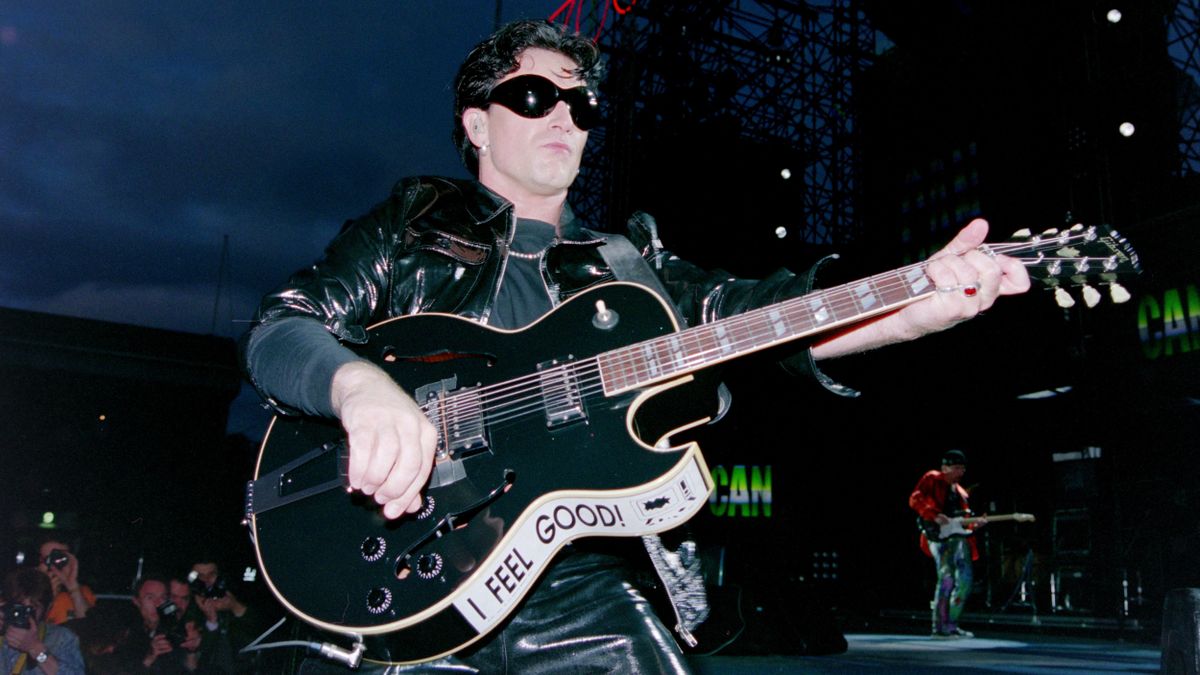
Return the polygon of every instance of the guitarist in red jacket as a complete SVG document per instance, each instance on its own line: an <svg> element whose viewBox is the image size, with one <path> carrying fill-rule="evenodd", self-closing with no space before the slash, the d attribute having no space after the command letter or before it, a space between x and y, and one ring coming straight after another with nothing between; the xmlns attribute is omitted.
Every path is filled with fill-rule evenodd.
<svg viewBox="0 0 1200 675"><path fill-rule="evenodd" d="M972 562L978 559L978 551L970 529L966 533L941 537L939 533L943 526L951 525L953 518L970 515L967 490L959 484L966 471L966 456L961 450L949 450L943 455L940 470L930 470L922 476L909 498L909 504L919 515L922 532L920 538L922 550L935 560L937 577L933 605L933 637L970 638L973 634L957 626L972 584Z"/></svg>

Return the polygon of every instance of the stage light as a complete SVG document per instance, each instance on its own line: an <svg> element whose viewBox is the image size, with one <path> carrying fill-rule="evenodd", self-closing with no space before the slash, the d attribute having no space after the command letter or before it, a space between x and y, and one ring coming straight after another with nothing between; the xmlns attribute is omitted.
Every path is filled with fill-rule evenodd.
<svg viewBox="0 0 1200 675"><path fill-rule="evenodd" d="M780 173L782 179L787 180L791 178L792 174L789 168L783 168Z"/></svg>
<svg viewBox="0 0 1200 675"><path fill-rule="evenodd" d="M1109 10L1106 15L1106 19L1112 24L1116 24L1120 22L1122 18L1122 12L1118 9L1114 8Z"/></svg>
<svg viewBox="0 0 1200 675"><path fill-rule="evenodd" d="M51 511L47 511L42 514L41 523L41 527L46 528L53 528L55 525L55 514Z"/></svg>
<svg viewBox="0 0 1200 675"><path fill-rule="evenodd" d="M1129 122L1124 122L1119 125L1118 130L1121 135L1127 138L1133 136L1136 130L1135 125Z"/></svg>
<svg viewBox="0 0 1200 675"><path fill-rule="evenodd" d="M778 239L783 239L787 236L788 232L786 228L782 226L778 226L775 230L775 234Z"/></svg>

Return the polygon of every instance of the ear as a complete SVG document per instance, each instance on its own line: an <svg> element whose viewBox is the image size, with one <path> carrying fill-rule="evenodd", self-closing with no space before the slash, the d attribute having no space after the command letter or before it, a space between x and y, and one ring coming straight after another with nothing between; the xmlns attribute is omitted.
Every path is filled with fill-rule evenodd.
<svg viewBox="0 0 1200 675"><path fill-rule="evenodd" d="M488 143L487 112L479 108L468 108L463 112L462 119L462 123L466 136L477 149L486 146Z"/></svg>

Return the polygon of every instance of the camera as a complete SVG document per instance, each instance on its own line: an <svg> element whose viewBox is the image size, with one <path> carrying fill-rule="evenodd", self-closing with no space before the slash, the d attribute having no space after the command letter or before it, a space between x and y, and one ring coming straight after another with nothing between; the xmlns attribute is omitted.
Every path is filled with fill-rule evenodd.
<svg viewBox="0 0 1200 675"><path fill-rule="evenodd" d="M28 629L32 627L32 620L34 616L34 611L32 607L27 605L16 603L9 603L0 607L4 617L5 627L15 627L24 629Z"/></svg>
<svg viewBox="0 0 1200 675"><path fill-rule="evenodd" d="M165 635L173 648L178 648L187 638L186 624L177 606L169 600L156 608L159 619L156 634Z"/></svg>
<svg viewBox="0 0 1200 675"><path fill-rule="evenodd" d="M199 576L198 572L193 571L188 574L188 584L191 591L198 596L210 599L222 598L226 595L227 587L225 579L223 575L218 575L215 581L211 587L206 586Z"/></svg>
<svg viewBox="0 0 1200 675"><path fill-rule="evenodd" d="M66 551L62 549L52 549L48 554L45 560L46 566L61 570L65 568L69 560L69 557Z"/></svg>

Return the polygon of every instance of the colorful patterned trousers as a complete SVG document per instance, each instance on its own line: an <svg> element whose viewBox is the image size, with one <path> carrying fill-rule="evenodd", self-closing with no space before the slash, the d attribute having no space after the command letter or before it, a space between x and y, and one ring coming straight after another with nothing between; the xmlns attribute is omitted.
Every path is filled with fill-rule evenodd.
<svg viewBox="0 0 1200 675"><path fill-rule="evenodd" d="M937 579L932 607L933 632L940 634L949 634L954 632L972 586L972 565L971 548L967 537L951 537L943 542L930 542L929 547L935 563Z"/></svg>

